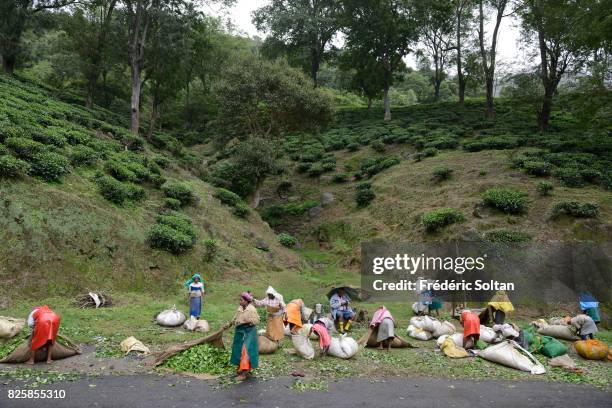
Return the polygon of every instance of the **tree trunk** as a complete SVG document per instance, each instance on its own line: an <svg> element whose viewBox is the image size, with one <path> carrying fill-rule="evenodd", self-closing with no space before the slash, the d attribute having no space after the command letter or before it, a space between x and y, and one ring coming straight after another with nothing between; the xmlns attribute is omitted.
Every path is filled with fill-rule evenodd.
<svg viewBox="0 0 612 408"><path fill-rule="evenodd" d="M89 70L88 75L88 80L86 100L86 104L85 104L87 108L92 108L94 103L94 97L97 84L98 77L98 73L96 67L92 66Z"/></svg>
<svg viewBox="0 0 612 408"><path fill-rule="evenodd" d="M390 106L389 87L390 89L389 80L389 72L385 70L384 87L384 120L387 121L391 120L391 112Z"/></svg>
<svg viewBox="0 0 612 408"><path fill-rule="evenodd" d="M311 52L311 76L313 83L313 88L317 88L318 85L317 80L317 76L320 64L320 57L318 52L316 49L312 49Z"/></svg>
<svg viewBox="0 0 612 408"><path fill-rule="evenodd" d="M436 77L434 81L434 102L437 102L439 99L441 83L441 80L438 79L436 73Z"/></svg>
<svg viewBox="0 0 612 408"><path fill-rule="evenodd" d="M370 111L371 109L372 103L372 99L371 97L367 97L367 110Z"/></svg>
<svg viewBox="0 0 612 408"><path fill-rule="evenodd" d="M459 74L461 75L458 75L459 86L458 93L459 101L460 105L464 105L465 97L466 82L464 77L463 74Z"/></svg>
<svg viewBox="0 0 612 408"><path fill-rule="evenodd" d="M159 103L158 98L154 97L153 95L152 102L152 107L150 116L150 120L149 127L147 131L146 138L149 142L151 141L153 133L155 130L156 123L159 116Z"/></svg>
<svg viewBox="0 0 612 408"><path fill-rule="evenodd" d="M549 120L553 102L554 89L555 88L549 85L545 87L545 91L541 109L538 116L538 124L540 132L545 132L548 128Z"/></svg>
<svg viewBox="0 0 612 408"><path fill-rule="evenodd" d="M494 107L493 95L494 93L494 81L493 77L487 76L486 81L486 118L492 119L496 117L496 113Z"/></svg>
<svg viewBox="0 0 612 408"><path fill-rule="evenodd" d="M261 190L263 183L262 181L257 181L255 189L251 203L251 207L254 209L257 209L260 203L261 199Z"/></svg>
<svg viewBox="0 0 612 408"><path fill-rule="evenodd" d="M141 86L141 82L140 78L141 74L139 65L137 61L131 61L130 67L131 71L131 131L134 135L138 135L139 131L139 113Z"/></svg>
<svg viewBox="0 0 612 408"><path fill-rule="evenodd" d="M15 67L16 63L16 57L13 55L8 56L6 55L2 55L1 60L2 58L2 64L4 72L9 75L13 75Z"/></svg>

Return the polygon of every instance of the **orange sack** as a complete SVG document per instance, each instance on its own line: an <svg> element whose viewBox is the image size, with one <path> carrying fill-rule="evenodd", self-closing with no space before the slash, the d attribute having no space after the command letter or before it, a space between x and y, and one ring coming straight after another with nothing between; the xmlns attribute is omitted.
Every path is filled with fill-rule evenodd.
<svg viewBox="0 0 612 408"><path fill-rule="evenodd" d="M589 339L585 340L576 341L574 344L577 353L582 357L586 359L593 360L602 360L607 358L608 354L608 345L599 340L593 339Z"/></svg>
<svg viewBox="0 0 612 408"><path fill-rule="evenodd" d="M49 341L53 344L55 343L60 323L60 316L55 313L46 305L44 305L35 312L33 316L35 323L31 344L31 350L34 351L46 345Z"/></svg>

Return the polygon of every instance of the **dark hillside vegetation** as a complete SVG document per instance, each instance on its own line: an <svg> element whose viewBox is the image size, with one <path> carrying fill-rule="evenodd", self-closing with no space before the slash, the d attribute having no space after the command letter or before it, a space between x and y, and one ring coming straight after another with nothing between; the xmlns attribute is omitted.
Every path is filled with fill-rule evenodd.
<svg viewBox="0 0 612 408"><path fill-rule="evenodd" d="M122 118L103 109L88 109L53 99L48 92L27 82L0 76L0 207L2 212L0 234L5 245L1 248L3 291L69 293L94 285L112 288L158 290L181 279L196 270L222 278L228 271L244 273L296 266L295 256L279 245L271 230L253 213L236 216L214 196L214 189L197 178L188 170L193 169L192 155L171 135L155 134L152 145L124 129ZM216 256L212 259L206 255L210 250L210 239L214 239ZM269 253L255 248L258 240L267 242Z"/></svg>

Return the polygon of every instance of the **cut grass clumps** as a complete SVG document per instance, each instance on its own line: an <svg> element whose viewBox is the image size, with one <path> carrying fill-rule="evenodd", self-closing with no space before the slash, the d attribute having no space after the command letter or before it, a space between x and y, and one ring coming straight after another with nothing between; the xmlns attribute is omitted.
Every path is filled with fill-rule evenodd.
<svg viewBox="0 0 612 408"><path fill-rule="evenodd" d="M195 245L197 237L195 229L193 228L191 220L188 217L176 212L157 216L157 224L152 227L148 234L148 242L152 248L164 250L174 254L179 254L188 251Z"/></svg>
<svg viewBox="0 0 612 408"><path fill-rule="evenodd" d="M594 203L583 203L572 201L566 202L560 202L554 205L551 211L551 218L554 219L558 218L563 215L565 215L577 218L594 218L598 217L599 213L599 206Z"/></svg>
<svg viewBox="0 0 612 408"><path fill-rule="evenodd" d="M278 235L278 239L279 243L286 247L290 248L294 248L298 243L298 239L293 236L287 233L281 233Z"/></svg>
<svg viewBox="0 0 612 408"><path fill-rule="evenodd" d="M536 188L540 196L549 196L553 190L554 188L553 184L549 182L544 181L537 183Z"/></svg>
<svg viewBox="0 0 612 408"><path fill-rule="evenodd" d="M166 197L175 199L179 201L183 207L191 204L195 201L195 197L190 187L182 183L165 183L161 188L164 193Z"/></svg>
<svg viewBox="0 0 612 408"><path fill-rule="evenodd" d="M146 196L146 191L141 187L137 185L129 183L124 183L115 179L115 178L99 173L94 179L100 193L107 200L119 205L123 205L125 201L138 201L144 199Z"/></svg>
<svg viewBox="0 0 612 408"><path fill-rule="evenodd" d="M29 164L27 162L10 155L4 155L0 157L0 178L17 178L25 176L29 172L30 168Z"/></svg>
<svg viewBox="0 0 612 408"><path fill-rule="evenodd" d="M484 204L490 207L495 208L507 214L522 214L526 212L528 207L528 193L510 188L491 188L484 192L481 196Z"/></svg>
<svg viewBox="0 0 612 408"><path fill-rule="evenodd" d="M531 235L527 233L519 231L503 229L488 231L484 233L484 239L489 242L494 243L522 243L531 241L532 239Z"/></svg>
<svg viewBox="0 0 612 408"><path fill-rule="evenodd" d="M362 183L358 185L357 184L356 189L355 199L358 208L364 208L368 206L372 202L376 196L372 188L371 183Z"/></svg>
<svg viewBox="0 0 612 408"><path fill-rule="evenodd" d="M439 182L447 180L451 178L454 170L448 167L436 167L433 172L433 176L435 180Z"/></svg>
<svg viewBox="0 0 612 408"><path fill-rule="evenodd" d="M422 222L425 228L429 232L433 232L437 231L446 226L459 222L466 220L464 216L460 211L452 208L441 208L436 210L425 213L422 218Z"/></svg>

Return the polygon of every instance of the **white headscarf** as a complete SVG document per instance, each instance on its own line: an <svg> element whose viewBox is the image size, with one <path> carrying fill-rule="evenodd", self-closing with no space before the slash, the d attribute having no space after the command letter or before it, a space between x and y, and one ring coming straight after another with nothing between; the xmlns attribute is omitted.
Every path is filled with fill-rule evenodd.
<svg viewBox="0 0 612 408"><path fill-rule="evenodd" d="M276 291L272 286L269 286L267 289L266 294L270 294L274 296L276 299L280 301L280 303L284 305L284 301L283 296Z"/></svg>

